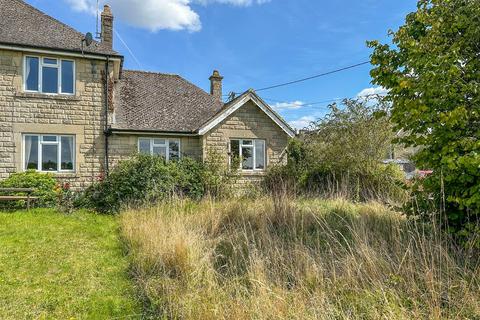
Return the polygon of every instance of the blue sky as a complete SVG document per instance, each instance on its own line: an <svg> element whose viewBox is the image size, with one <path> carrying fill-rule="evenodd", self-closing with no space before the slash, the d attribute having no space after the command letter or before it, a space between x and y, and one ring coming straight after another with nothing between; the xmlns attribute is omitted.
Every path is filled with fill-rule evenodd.
<svg viewBox="0 0 480 320"><path fill-rule="evenodd" d="M115 37L115 49L125 55L125 68L179 74L208 92L209 86L208 76L217 68L224 77L224 92L241 92L249 88L258 88L306 77L368 60L371 50L364 45L367 40L389 41L387 34L388 29L397 29L404 21L406 14L415 10L416 0L337 0L333 1L319 0L109 0L115 19L115 28L136 58L132 56L119 38ZM309 121L325 115L327 103L301 107L300 104L354 96L366 89L373 88L369 74L370 64L347 71L286 87L259 92L262 97L293 125L300 128ZM82 32L95 31L95 14L96 0L26 0L32 5ZM101 5L106 1L100 0Z"/></svg>

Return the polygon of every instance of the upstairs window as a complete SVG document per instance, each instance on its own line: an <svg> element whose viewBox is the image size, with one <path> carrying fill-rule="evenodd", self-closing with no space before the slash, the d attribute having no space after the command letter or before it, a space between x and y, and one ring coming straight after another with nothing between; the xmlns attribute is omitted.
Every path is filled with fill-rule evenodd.
<svg viewBox="0 0 480 320"><path fill-rule="evenodd" d="M75 92L74 83L75 85L75 61L62 59L30 56L25 57L24 87L26 92L36 92L50 94L68 94L73 95Z"/></svg>
<svg viewBox="0 0 480 320"><path fill-rule="evenodd" d="M178 160L180 157L180 140L176 139L152 138L139 138L138 143L138 151L141 153L153 155L161 156L167 161L174 160Z"/></svg>
<svg viewBox="0 0 480 320"><path fill-rule="evenodd" d="M234 139L230 141L230 163L233 164L239 163L240 169L245 170L264 170L266 165L265 148L265 140L241 139Z"/></svg>
<svg viewBox="0 0 480 320"><path fill-rule="evenodd" d="M26 170L31 169L46 172L73 172L75 163L75 141L74 136L66 135L46 135L26 134L23 139L24 157L24 169Z"/></svg>

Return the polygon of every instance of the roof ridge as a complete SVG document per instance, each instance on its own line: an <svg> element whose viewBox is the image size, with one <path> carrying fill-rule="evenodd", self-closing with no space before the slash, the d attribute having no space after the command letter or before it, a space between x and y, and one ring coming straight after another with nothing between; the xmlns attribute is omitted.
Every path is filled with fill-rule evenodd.
<svg viewBox="0 0 480 320"><path fill-rule="evenodd" d="M123 69L122 73L123 72L132 72L143 73L152 74L161 75L174 76L182 78L179 74L169 73L165 73L154 71L139 70L131 69Z"/></svg>

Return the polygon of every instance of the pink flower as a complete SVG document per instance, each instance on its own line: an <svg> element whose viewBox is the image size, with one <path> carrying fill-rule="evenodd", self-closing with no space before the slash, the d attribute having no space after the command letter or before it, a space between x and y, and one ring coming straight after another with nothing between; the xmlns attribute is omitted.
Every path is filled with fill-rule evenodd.
<svg viewBox="0 0 480 320"><path fill-rule="evenodd" d="M101 173L97 176L97 181L101 182L105 179L105 175L103 172Z"/></svg>

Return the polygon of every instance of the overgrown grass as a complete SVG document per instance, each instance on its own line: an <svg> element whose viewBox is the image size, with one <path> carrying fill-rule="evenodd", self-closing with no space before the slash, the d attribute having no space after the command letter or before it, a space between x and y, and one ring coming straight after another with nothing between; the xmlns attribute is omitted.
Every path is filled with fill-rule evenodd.
<svg viewBox="0 0 480 320"><path fill-rule="evenodd" d="M127 275L128 263L124 257L118 237L118 222L114 216L100 216L84 212L78 212L72 215L65 215L49 209L38 209L27 212L0 213L0 319L109 319L117 317L123 317L141 312L135 302L133 289Z"/></svg>
<svg viewBox="0 0 480 320"><path fill-rule="evenodd" d="M435 230L405 219L401 215L375 203L356 205L342 200L322 201L302 201L263 199L214 203L206 201L200 204L180 201L146 210L125 212L121 217L121 227L129 253L133 262L132 271L137 287L143 298L146 313L157 318L186 319L431 319L450 318L478 319L480 315L480 270L472 252L453 247L448 239Z"/></svg>

